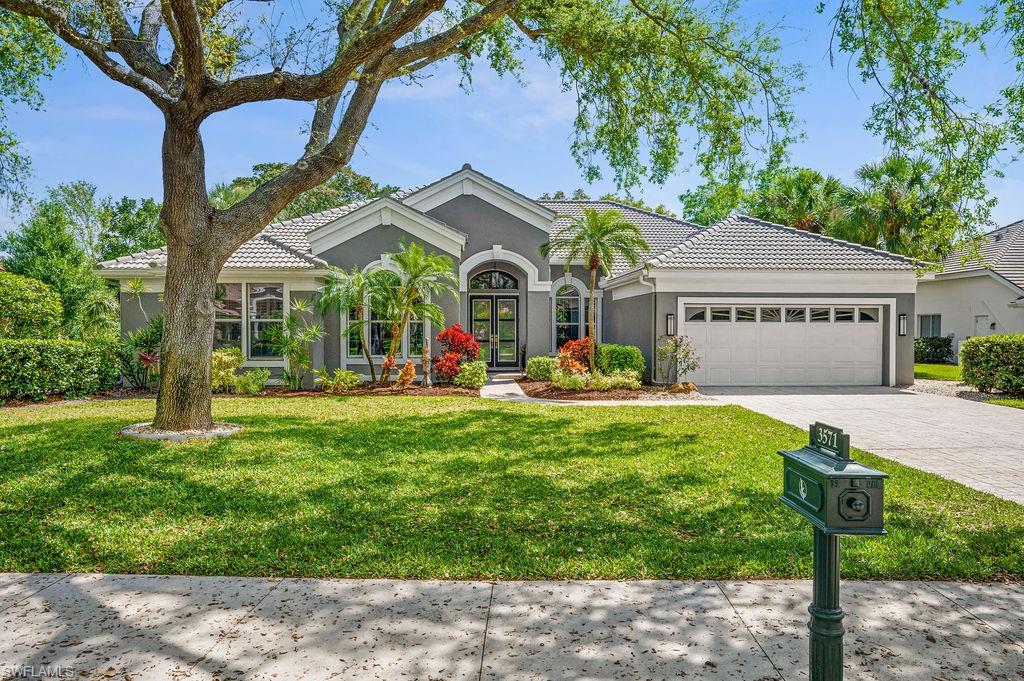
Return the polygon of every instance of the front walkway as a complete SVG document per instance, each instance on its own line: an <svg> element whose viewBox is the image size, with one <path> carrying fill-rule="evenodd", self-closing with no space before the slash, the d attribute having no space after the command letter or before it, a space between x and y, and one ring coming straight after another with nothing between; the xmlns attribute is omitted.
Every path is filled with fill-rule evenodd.
<svg viewBox="0 0 1024 681"><path fill-rule="evenodd" d="M821 421L842 428L850 435L853 446L941 476L1019 503L1024 503L1024 410L956 398L882 387L858 388L717 388L704 391L721 401L736 404L805 429L814 421Z"/></svg>
<svg viewBox="0 0 1024 681"><path fill-rule="evenodd" d="M804 581L716 582L466 582L285 579L159 576L0 574L0 678L39 676L103 679L439 679L733 679L741 681L806 678L806 623L811 584ZM843 601L848 610L846 648L847 677L861 680L980 679L1020 679L1024 673L1024 586L907 582L850 582L843 585Z"/></svg>

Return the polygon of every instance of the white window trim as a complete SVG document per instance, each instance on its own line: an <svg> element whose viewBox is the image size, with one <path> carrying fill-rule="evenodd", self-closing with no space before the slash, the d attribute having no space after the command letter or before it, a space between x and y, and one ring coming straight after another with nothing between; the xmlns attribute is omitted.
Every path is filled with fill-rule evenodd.
<svg viewBox="0 0 1024 681"><path fill-rule="evenodd" d="M286 318L291 312L291 287L288 281L282 282L266 279L252 279L242 283L243 295L243 313L242 346L245 359L243 367L288 368L287 358L250 358L249 353L250 328L249 285L256 283L282 283L282 293L284 300L283 314L282 319Z"/></svg>
<svg viewBox="0 0 1024 681"><path fill-rule="evenodd" d="M579 291L581 298L581 305L580 338L586 337L587 320L585 314L586 304L589 300L589 286L581 280L574 277L570 272L566 275L551 282L549 309L549 316L551 329L549 341L550 351L553 356L558 351L557 342L557 331L555 319L555 314L557 295L558 290L563 286L567 285L574 286ZM595 292L595 319L596 343L601 343L603 338L603 332L602 315L604 290L597 288Z"/></svg>
<svg viewBox="0 0 1024 681"><path fill-rule="evenodd" d="M684 315L685 307L717 306L798 307L824 306L835 307L873 307L879 309L880 319L876 322L861 322L859 318L859 309L855 314L857 324L881 324L884 305L889 307L888 370L888 386L896 386L896 342L897 338L896 317L896 298L809 298L803 297L739 298L687 299L683 296L678 296L676 306L677 328L677 332L684 335L687 323ZM809 311L806 322L785 322L785 312L781 323L809 323ZM713 323L709 321L703 322L689 322L689 324L698 324Z"/></svg>

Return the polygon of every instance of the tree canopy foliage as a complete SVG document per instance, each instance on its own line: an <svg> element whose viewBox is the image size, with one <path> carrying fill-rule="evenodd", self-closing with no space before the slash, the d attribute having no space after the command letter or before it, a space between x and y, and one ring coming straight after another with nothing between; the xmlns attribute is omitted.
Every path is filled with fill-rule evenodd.
<svg viewBox="0 0 1024 681"><path fill-rule="evenodd" d="M62 57L63 52L53 33L42 20L0 8L0 196L21 200L26 196L24 182L29 169L29 160L19 145L17 137L7 124L8 108L11 104L22 104L37 110L43 105L43 96L39 86L41 80L49 76Z"/></svg>
<svg viewBox="0 0 1024 681"><path fill-rule="evenodd" d="M942 223L931 223L932 217L953 209L942 203L946 198L934 168L926 159L889 156L879 161L863 165L856 171L856 184L849 185L812 169L797 167L785 167L763 175L753 190L738 192L731 202L716 203L717 197L700 189L682 196L686 217L702 224L710 224L735 211L766 220L933 262L940 261L957 242L953 230L937 236L935 231Z"/></svg>
<svg viewBox="0 0 1024 681"><path fill-rule="evenodd" d="M398 187L378 184L368 177L357 173L346 167L322 184L307 191L294 198L274 219L285 220L338 207L360 200L382 196L397 191ZM253 165L251 175L236 178L229 183L218 184L210 191L210 201L213 206L220 209L228 208L252 193L257 187L288 169L287 163L276 162Z"/></svg>
<svg viewBox="0 0 1024 681"><path fill-rule="evenodd" d="M33 203L30 215L16 229L0 238L0 251L4 252L4 267L12 272L45 282L58 294L62 303L62 332L67 336L81 340L113 336L117 330L117 296L107 283L94 274L93 269L98 262L163 245L163 236L156 227L160 206L151 199L99 197L93 184L79 181L63 184L48 190L46 196Z"/></svg>

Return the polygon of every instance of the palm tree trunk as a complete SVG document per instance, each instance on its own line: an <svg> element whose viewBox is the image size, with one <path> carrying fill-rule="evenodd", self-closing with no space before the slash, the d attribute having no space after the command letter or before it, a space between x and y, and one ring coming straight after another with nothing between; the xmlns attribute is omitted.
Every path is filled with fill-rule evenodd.
<svg viewBox="0 0 1024 681"><path fill-rule="evenodd" d="M595 366L596 343L595 322L596 305L595 304L595 293L597 269L591 268L590 273L589 294L588 319L589 355L589 367L592 374L596 373Z"/></svg>
<svg viewBox="0 0 1024 681"><path fill-rule="evenodd" d="M369 348L366 342L364 324L364 309L361 305L357 310L358 330L360 346L361 350L368 365L372 384L376 382L376 376L375 367L370 352Z"/></svg>
<svg viewBox="0 0 1024 681"><path fill-rule="evenodd" d="M392 325L392 339L388 355L392 360L397 354L397 352L400 348L403 335L411 312L407 309L403 314L400 325L398 326ZM385 372L382 365L382 371L379 384L384 385L390 377L390 372Z"/></svg>

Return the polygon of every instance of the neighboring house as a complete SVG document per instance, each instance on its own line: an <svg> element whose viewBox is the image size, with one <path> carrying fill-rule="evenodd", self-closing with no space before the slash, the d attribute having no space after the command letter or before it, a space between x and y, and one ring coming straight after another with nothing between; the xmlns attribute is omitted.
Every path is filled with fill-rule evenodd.
<svg viewBox="0 0 1024 681"><path fill-rule="evenodd" d="M1024 333L1024 220L987 233L980 249L980 261L976 258L964 262L965 252L955 252L944 260L942 273L928 275L919 282L915 336L953 336L954 350L958 351L960 344L969 337L990 334Z"/></svg>
<svg viewBox="0 0 1024 681"><path fill-rule="evenodd" d="M525 357L553 354L563 342L585 336L588 272L582 264L541 258L538 247L585 208L619 211L642 229L651 249L642 267L621 266L600 281L596 310L598 340L639 346L653 369L656 345L668 333L683 333L692 337L704 363L692 378L702 385L910 384L913 380L913 338L897 335L899 317L913 319L916 274L906 258L737 215L707 228L608 201L534 201L467 166L431 184L268 226L226 261L218 291L217 345L241 345L250 366L285 367L265 343L267 329L287 315L292 300L312 299L331 265L343 268L392 267L387 254L396 251L402 238L451 257L459 279L460 299L439 300L449 324L459 322L481 341L483 359L494 369L521 369ZM159 311L166 258L162 248L100 263L99 274L122 282L122 328L126 332L143 324L142 307L150 314ZM343 337L344 313L319 318L326 335L313 349L313 366L340 367L368 373L357 343ZM403 341L399 361L419 358L423 343L439 331L414 320ZM390 330L379 320L370 320L366 331L374 356L383 354ZM148 287L140 300L130 300L128 281L138 278Z"/></svg>

